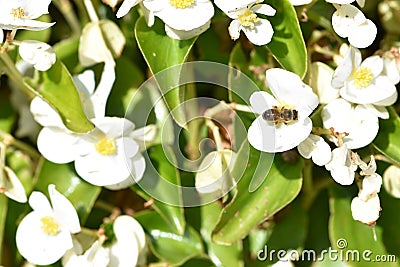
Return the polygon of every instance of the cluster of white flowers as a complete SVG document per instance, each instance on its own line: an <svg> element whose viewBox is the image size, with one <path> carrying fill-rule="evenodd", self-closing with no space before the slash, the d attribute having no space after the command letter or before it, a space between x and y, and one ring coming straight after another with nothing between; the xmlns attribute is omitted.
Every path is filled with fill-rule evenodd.
<svg viewBox="0 0 400 267"><path fill-rule="evenodd" d="M125 0L120 7L117 13L118 18L125 16L132 7L140 3L149 27L154 24L154 17L159 17L165 24L165 31L170 38L183 40L188 39L201 34L209 28L214 14L214 7L211 1L207 0L173 0L169 1L161 0ZM229 17L233 19L229 26L228 30L231 37L234 41L240 37L240 31L243 31L249 40L256 45L265 45L271 41L274 31L270 22L266 19L258 17L256 13L268 16L274 16L276 12L274 8L266 4L259 4L263 1L256 0L236 1L225 1L217 0L213 2L219 8Z"/></svg>

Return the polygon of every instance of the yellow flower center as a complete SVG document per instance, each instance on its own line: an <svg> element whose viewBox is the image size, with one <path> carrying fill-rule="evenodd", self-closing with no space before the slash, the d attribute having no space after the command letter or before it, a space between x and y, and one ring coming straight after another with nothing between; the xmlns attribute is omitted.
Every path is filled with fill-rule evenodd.
<svg viewBox="0 0 400 267"><path fill-rule="evenodd" d="M11 9L11 13L14 17L14 19L21 19L25 14L25 10L23 8L19 7L15 9L13 8Z"/></svg>
<svg viewBox="0 0 400 267"><path fill-rule="evenodd" d="M368 68L359 68L354 72L353 76L354 80L354 84L358 89L364 88L370 85L370 84L373 79L373 75L370 69Z"/></svg>
<svg viewBox="0 0 400 267"><path fill-rule="evenodd" d="M256 14L252 11L248 9L245 12L239 16L238 19L242 26L249 27L252 29L254 28L254 23L258 21L259 21L259 19Z"/></svg>
<svg viewBox="0 0 400 267"><path fill-rule="evenodd" d="M98 152L102 155L110 155L115 154L117 150L116 147L114 139L108 139L104 138L99 141L100 142L95 143L95 147Z"/></svg>
<svg viewBox="0 0 400 267"><path fill-rule="evenodd" d="M46 217L41 218L42 225L41 227L46 234L55 236L56 235L61 231L58 224L53 217L49 216L44 216Z"/></svg>
<svg viewBox="0 0 400 267"><path fill-rule="evenodd" d="M182 9L187 8L194 4L195 0L170 0L170 3L173 7L177 8L181 8Z"/></svg>

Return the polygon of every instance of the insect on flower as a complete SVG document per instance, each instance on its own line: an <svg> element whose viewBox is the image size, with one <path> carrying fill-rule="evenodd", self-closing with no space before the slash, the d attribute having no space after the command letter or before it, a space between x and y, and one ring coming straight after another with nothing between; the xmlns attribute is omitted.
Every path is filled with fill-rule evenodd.
<svg viewBox="0 0 400 267"><path fill-rule="evenodd" d="M276 125L283 122L286 125L294 121L298 121L298 112L297 110L288 108L284 106L280 107L276 106L273 106L272 109L268 109L263 112L262 117L265 121L273 122L274 125Z"/></svg>

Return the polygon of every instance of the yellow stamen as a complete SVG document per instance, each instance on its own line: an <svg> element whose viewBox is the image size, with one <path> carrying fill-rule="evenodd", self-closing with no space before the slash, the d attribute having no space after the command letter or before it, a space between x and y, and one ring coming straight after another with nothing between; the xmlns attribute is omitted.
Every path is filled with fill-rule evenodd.
<svg viewBox="0 0 400 267"><path fill-rule="evenodd" d="M108 139L104 138L99 141L100 142L95 143L95 147L98 152L103 155L110 155L115 154L117 150L116 148L115 141L112 139Z"/></svg>
<svg viewBox="0 0 400 267"><path fill-rule="evenodd" d="M42 225L41 227L46 234L55 236L56 235L61 231L58 224L53 217L49 216L44 216L46 217L41 218Z"/></svg>
<svg viewBox="0 0 400 267"><path fill-rule="evenodd" d="M252 29L254 28L254 23L258 21L259 21L259 19L256 14L252 11L248 9L245 12L239 16L238 19L242 26L249 27Z"/></svg>
<svg viewBox="0 0 400 267"><path fill-rule="evenodd" d="M359 68L354 72L353 76L354 80L354 84L358 89L364 88L370 85L370 84L373 79L373 75L370 69L368 68Z"/></svg>
<svg viewBox="0 0 400 267"><path fill-rule="evenodd" d="M15 9L13 8L11 9L11 13L14 17L14 19L21 19L25 14L25 10L23 8L19 7Z"/></svg>
<svg viewBox="0 0 400 267"><path fill-rule="evenodd" d="M170 4L176 8L179 8L183 9L191 6L194 4L195 0L170 0Z"/></svg>

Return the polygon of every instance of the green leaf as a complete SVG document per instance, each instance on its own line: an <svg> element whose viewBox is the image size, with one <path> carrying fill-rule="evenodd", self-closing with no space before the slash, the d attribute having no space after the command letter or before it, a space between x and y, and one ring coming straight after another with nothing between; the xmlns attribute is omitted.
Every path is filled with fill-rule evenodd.
<svg viewBox="0 0 400 267"><path fill-rule="evenodd" d="M0 247L0 251L3 251L3 244L5 244L4 239L4 233L6 221L8 206L8 201L7 197L3 194L0 194L0 242L1 240ZM1 262L3 262L3 261L0 257Z"/></svg>
<svg viewBox="0 0 400 267"><path fill-rule="evenodd" d="M329 225L330 238L332 247L338 251L338 256L341 251L344 259L342 260L346 260L345 256L349 254L347 263L351 266L367 267L370 266L377 266L375 259L376 256L387 256L388 254L382 242L382 228L378 225L375 226L377 240L374 240L374 234L372 228L353 219L350 206L352 198L357 194L357 190L350 190L335 184L331 189L330 209L331 215ZM381 261L378 266L397 266L395 262L388 262ZM356 256L359 255L359 260L352 258ZM363 255L363 253L369 253L364 256L368 257L367 260Z"/></svg>
<svg viewBox="0 0 400 267"><path fill-rule="evenodd" d="M201 234L203 238L207 245L208 250L208 254L210 258L216 266L221 267L227 266L232 267L240 267L244 266L242 256L242 245L240 241L237 242L229 246L221 245L212 242L211 237L212 231L215 226L219 216L222 210L222 206L220 202L216 201L200 207L201 211L201 217L202 221L201 230Z"/></svg>
<svg viewBox="0 0 400 267"><path fill-rule="evenodd" d="M185 220L183 210L183 204L180 186L180 176L176 167L176 163L172 148L167 146L158 145L149 148L148 155L145 155L146 161L146 170L142 180L134 187L137 193L147 201L154 200L152 206L160 215L172 230L173 231L178 234L182 234L185 230Z"/></svg>
<svg viewBox="0 0 400 267"><path fill-rule="evenodd" d="M196 37L189 40L176 40L169 37L165 34L164 25L161 21L157 20L154 25L149 29L143 16L137 22L135 26L135 36L140 49L151 71L155 76L155 78L159 84L159 87L168 106L171 111L174 118L179 125L183 126L186 122L184 113L180 105L183 99L183 95L182 88L179 87L180 75L181 67L176 66L185 62L192 47L196 39ZM161 73L160 72L173 66L175 67Z"/></svg>
<svg viewBox="0 0 400 267"><path fill-rule="evenodd" d="M387 107L389 114L389 119L384 120L380 120L380 128L378 134L373 142L374 147L380 152L394 161L397 162L397 165L400 166L400 138L399 140L400 132L400 119L393 107Z"/></svg>
<svg viewBox="0 0 400 267"><path fill-rule="evenodd" d="M94 186L84 181L78 177L74 170L72 165L68 164L55 164L46 160L45 160L41 169L36 186L36 190L40 191L48 195L48 184L54 184L59 192L69 199L69 200L74 206L78 213L82 225L83 225L92 209L93 205L101 191L101 187Z"/></svg>
<svg viewBox="0 0 400 267"><path fill-rule="evenodd" d="M79 62L78 54L79 40L79 36L73 36L71 37L63 40L55 44L53 47L58 59L60 59L67 68L68 69L75 73L80 72L80 68L84 68L83 67Z"/></svg>
<svg viewBox="0 0 400 267"><path fill-rule="evenodd" d="M94 129L94 125L88 120L83 110L79 94L73 81L72 77L67 69L60 60L57 60L55 64L48 70L44 72L40 72L41 78L41 83L38 88L38 93L50 104L55 108L61 117L66 127L72 131L79 133L86 133Z"/></svg>
<svg viewBox="0 0 400 267"><path fill-rule="evenodd" d="M223 244L230 244L246 236L252 228L264 220L270 217L280 210L293 200L298 194L302 185L301 171L302 167L302 161L300 160L295 164L289 164L284 162L280 154L275 155L273 164L269 167L273 155L260 152L249 146L247 140L242 146L238 153L235 165L232 172L232 176L239 181L237 185L237 191L233 200L224 209L217 225L213 232L212 238L215 242ZM253 180L261 182L254 192L250 192ZM269 157L264 154L270 155Z"/></svg>
<svg viewBox="0 0 400 267"><path fill-rule="evenodd" d="M183 235L176 234L174 230L168 227L168 226L160 216L160 215L152 211L139 212L135 217L143 227L145 231L150 237L151 242L150 247L156 256L174 266L178 266L181 265L188 260L204 253L204 250L201 239L197 232L191 227L186 227Z"/></svg>
<svg viewBox="0 0 400 267"><path fill-rule="evenodd" d="M303 78L307 70L307 54L305 44L300 27L296 12L289 0L272 0L268 2L276 11L276 15L268 18L274 29L274 34L271 42L267 45L276 60L286 69L297 74L302 78Z"/></svg>

